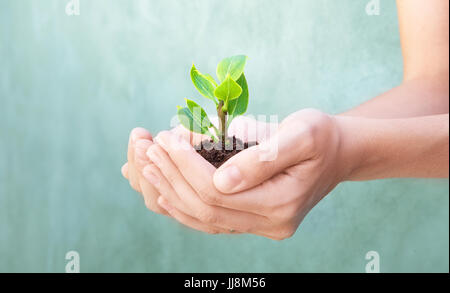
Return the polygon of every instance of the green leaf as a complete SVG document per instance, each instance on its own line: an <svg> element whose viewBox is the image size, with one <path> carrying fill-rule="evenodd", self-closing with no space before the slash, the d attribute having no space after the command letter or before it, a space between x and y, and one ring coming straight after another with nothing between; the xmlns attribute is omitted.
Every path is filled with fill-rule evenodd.
<svg viewBox="0 0 450 293"><path fill-rule="evenodd" d="M249 99L249 95L247 82L244 74L242 74L240 78L236 81L238 85L242 88L242 92L240 96L236 99L229 101L228 108L228 114L230 115L230 119L231 119L237 116L242 115L246 112L248 104Z"/></svg>
<svg viewBox="0 0 450 293"><path fill-rule="evenodd" d="M225 109L227 108L228 104L228 102L237 98L241 95L242 91L242 88L232 79L230 75L228 75L224 81L215 89L214 94L218 99L224 102Z"/></svg>
<svg viewBox="0 0 450 293"><path fill-rule="evenodd" d="M202 74L195 68L194 64L193 63L190 73L192 81L194 85L200 93L201 94L205 97L213 101L217 104L217 102L214 96L214 91L216 87L212 81L206 76Z"/></svg>
<svg viewBox="0 0 450 293"><path fill-rule="evenodd" d="M197 119L194 119L194 114L190 111L188 107L179 107L177 113L180 123L186 128L192 132L203 134L205 134L211 137L213 137L213 136L209 131L207 127L201 125L201 121L200 124Z"/></svg>
<svg viewBox="0 0 450 293"><path fill-rule="evenodd" d="M242 74L246 63L247 57L244 55L236 55L238 56L234 56L223 59L218 65L217 68L216 73L221 83L222 82L223 82L227 76L228 75L230 75L232 79L236 81Z"/></svg>
<svg viewBox="0 0 450 293"><path fill-rule="evenodd" d="M214 78L210 75L208 74L204 74L204 75L210 82L214 84L215 87L219 86L218 85Z"/></svg>
<svg viewBox="0 0 450 293"><path fill-rule="evenodd" d="M203 108L193 101L185 98L188 108L193 115L193 117L198 123L204 127L210 128L214 126L213 125L208 117L206 112Z"/></svg>

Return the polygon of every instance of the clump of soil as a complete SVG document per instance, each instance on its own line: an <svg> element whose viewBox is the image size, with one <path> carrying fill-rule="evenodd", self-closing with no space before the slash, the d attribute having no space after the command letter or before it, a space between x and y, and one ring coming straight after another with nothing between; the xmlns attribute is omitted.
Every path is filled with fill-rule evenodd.
<svg viewBox="0 0 450 293"><path fill-rule="evenodd" d="M203 140L200 144L195 146L195 148L200 155L217 168L227 161L227 160L241 151L250 147L258 144L256 141L252 142L244 142L238 138L234 136L231 138L229 138L229 142L227 144L223 144L222 141L216 142L212 140ZM232 146L230 145L232 140Z"/></svg>

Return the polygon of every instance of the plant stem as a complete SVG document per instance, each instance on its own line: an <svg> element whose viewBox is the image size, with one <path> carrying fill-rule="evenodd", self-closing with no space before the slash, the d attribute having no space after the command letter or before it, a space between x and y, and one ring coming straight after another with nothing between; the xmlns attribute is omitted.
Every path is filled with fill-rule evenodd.
<svg viewBox="0 0 450 293"><path fill-rule="evenodd" d="M223 147L225 146L225 142L227 137L227 130L226 123L227 113L223 111L222 110L222 109L224 105L223 101L220 101L218 106L217 109L218 116L219 120L219 126L221 137Z"/></svg>
<svg viewBox="0 0 450 293"><path fill-rule="evenodd" d="M214 141L215 142L219 141L221 135L220 134L220 130L219 132L218 128L213 125L212 126L212 127L214 130L216 136L212 136Z"/></svg>

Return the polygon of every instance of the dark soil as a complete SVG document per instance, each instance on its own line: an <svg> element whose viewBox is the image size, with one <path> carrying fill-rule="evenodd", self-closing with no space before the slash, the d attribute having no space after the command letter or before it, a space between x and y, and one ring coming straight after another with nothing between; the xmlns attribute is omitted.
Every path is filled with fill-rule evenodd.
<svg viewBox="0 0 450 293"><path fill-rule="evenodd" d="M227 161L227 160L241 151L250 147L259 144L256 142L244 142L238 138L234 137L229 139L230 143L224 146L223 142L215 142L212 140L205 140L201 142L201 144L195 146L195 148L199 154L217 168ZM233 143L233 147L231 147L231 139Z"/></svg>

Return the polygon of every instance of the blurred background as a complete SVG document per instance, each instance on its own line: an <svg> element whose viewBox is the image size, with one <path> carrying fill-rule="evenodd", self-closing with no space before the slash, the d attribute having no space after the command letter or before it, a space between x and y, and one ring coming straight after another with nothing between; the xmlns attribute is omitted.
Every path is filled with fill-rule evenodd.
<svg viewBox="0 0 450 293"><path fill-rule="evenodd" d="M24 1L0 0L0 272L64 272L66 252L74 250L80 253L81 272L365 272L366 252L373 250L379 252L381 272L449 272L449 180L400 179L341 184L311 211L292 238L279 242L252 235L207 235L187 229L167 217L156 215L146 209L141 198L120 175L120 168L125 161L129 130L140 125L155 133L170 127L170 120L185 97L202 101L189 79L189 70L193 61L201 72L215 73L215 66L224 57L236 54L249 55L246 74L250 89L249 114L279 115L281 119L296 110L310 106L331 113L339 113L399 84L402 78L402 65L395 0L380 0L380 15L368 16L365 8L370 0L228 0L152 1L80 0L80 15L68 16L65 11L68 0Z"/></svg>

